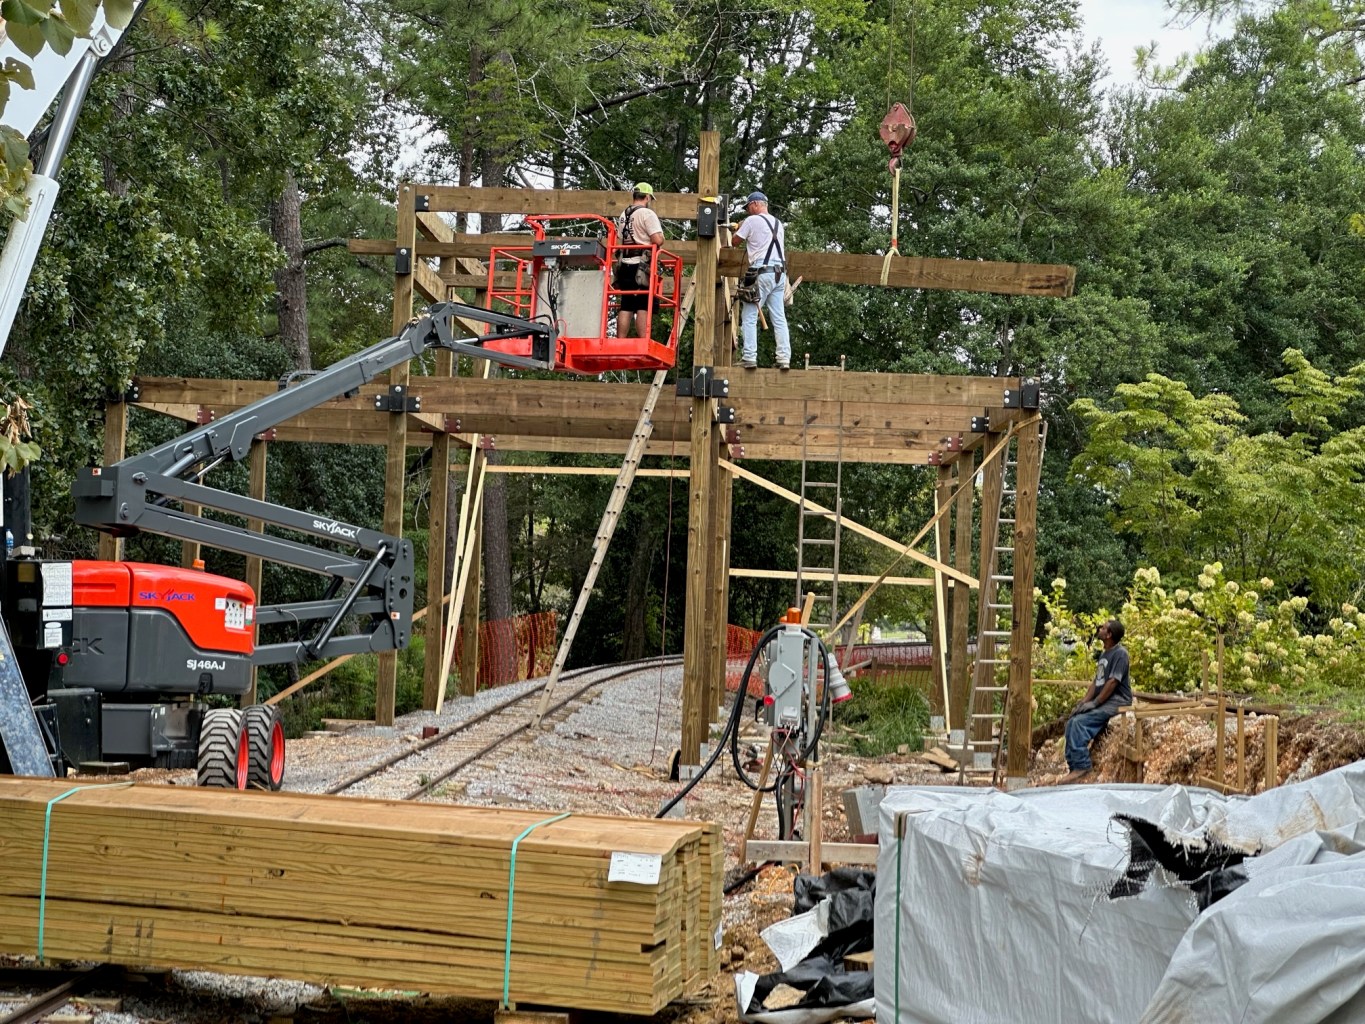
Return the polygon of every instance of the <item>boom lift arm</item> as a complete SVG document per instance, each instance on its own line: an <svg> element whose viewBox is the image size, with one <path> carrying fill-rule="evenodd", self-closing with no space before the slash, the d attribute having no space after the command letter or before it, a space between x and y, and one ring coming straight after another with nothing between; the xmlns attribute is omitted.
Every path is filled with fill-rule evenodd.
<svg viewBox="0 0 1365 1024"><path fill-rule="evenodd" d="M254 436L339 396L352 394L382 373L436 347L521 368L552 369L557 335L554 326L455 302L433 304L400 333L280 391L162 445L109 466L82 469L73 487L76 522L119 536L148 532L257 557L328 576L331 582L320 600L261 607L256 612L259 625L324 622L311 637L256 646L255 664L271 664L406 647L410 636L414 586L412 542L323 515L303 512L213 488L201 482L206 474L220 464L247 458ZM351 553L289 537L253 532L245 527L185 511L186 502L351 548ZM529 339L530 356L514 355L483 348L485 341ZM474 338L455 337L456 318L490 324L491 332ZM361 617L361 631L338 636L338 628L347 616Z"/></svg>

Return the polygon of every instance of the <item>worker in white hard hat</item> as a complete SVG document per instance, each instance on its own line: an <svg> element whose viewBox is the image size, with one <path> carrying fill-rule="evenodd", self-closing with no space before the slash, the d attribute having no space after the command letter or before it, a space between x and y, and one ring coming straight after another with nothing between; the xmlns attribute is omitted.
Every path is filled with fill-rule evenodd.
<svg viewBox="0 0 1365 1024"><path fill-rule="evenodd" d="M757 368L757 332L760 307L766 308L775 339L776 365L781 370L789 369L791 353L789 333L785 310L785 291L786 277L784 248L785 228L781 221L769 213L767 196L762 191L753 191L746 199L746 218L733 236L733 244L745 243L750 266L740 287L742 348L741 365L747 369Z"/></svg>

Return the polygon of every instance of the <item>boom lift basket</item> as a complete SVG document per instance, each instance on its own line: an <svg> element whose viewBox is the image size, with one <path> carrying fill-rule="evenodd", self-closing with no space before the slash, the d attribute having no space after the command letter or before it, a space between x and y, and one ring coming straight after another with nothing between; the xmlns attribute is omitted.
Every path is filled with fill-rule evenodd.
<svg viewBox="0 0 1365 1024"><path fill-rule="evenodd" d="M516 317L552 323L558 335L554 369L592 376L610 370L655 370L672 368L676 361L682 261L679 256L650 244L625 244L618 241L616 223L599 215L561 214L528 216L525 221L533 231L532 245L492 248L489 261L488 308ZM622 296L647 295L640 337L618 338L614 327ZM618 288L614 271L622 259L634 259L642 254L647 260L647 282L634 289ZM596 221L606 237L547 237L547 230L552 220ZM515 355L529 355L529 339L485 340L483 348ZM657 313L669 312L667 340L659 343L652 336ZM509 280L507 286L498 288L498 279Z"/></svg>

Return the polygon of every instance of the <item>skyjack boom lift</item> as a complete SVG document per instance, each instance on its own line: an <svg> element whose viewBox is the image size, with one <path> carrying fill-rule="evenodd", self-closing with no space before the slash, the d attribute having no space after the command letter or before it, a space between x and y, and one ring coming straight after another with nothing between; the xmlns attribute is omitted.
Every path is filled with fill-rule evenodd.
<svg viewBox="0 0 1365 1024"><path fill-rule="evenodd" d="M274 708L206 709L203 696L247 693L252 667L403 648L410 642L414 581L411 542L327 516L290 509L209 487L203 479L215 466L246 458L255 436L329 400L347 394L433 347L518 368L593 373L611 369L662 369L673 365L680 319L677 289L664 291L663 273L680 280L681 260L652 246L620 246L613 223L601 217L527 218L536 236L531 247L491 252L489 308L438 302L389 339L173 441L110 466L84 469L74 487L77 522L119 536L148 532L258 557L322 575L328 582L317 600L258 607L256 594L238 581L178 568L127 562L42 561L24 544L5 561L0 588L0 771L50 775L88 760L113 759L172 767L197 766L201 785L278 788L284 772L284 737ZM6 110L8 124L28 135L65 85L30 191L28 217L12 225L0 265L0 352L7 337L57 196L55 177L95 67L122 34L102 21L64 57L46 50L33 61L36 90ZM617 259L645 253L645 338L617 339L610 316L624 294L611 278ZM549 220L599 220L604 238L546 237ZM661 344L648 337L654 312L665 308L675 312L668 338ZM192 511L197 507L265 523L263 534ZM495 290L496 272L514 267L515 288ZM456 334L459 322L487 325L484 333L469 338ZM278 637L257 645L257 626ZM387 411L403 412L406 399L397 397Z"/></svg>

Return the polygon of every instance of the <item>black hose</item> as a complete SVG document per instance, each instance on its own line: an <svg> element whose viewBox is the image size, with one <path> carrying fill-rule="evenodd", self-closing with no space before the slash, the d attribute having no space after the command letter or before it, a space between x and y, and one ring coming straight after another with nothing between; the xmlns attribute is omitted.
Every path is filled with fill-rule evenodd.
<svg viewBox="0 0 1365 1024"><path fill-rule="evenodd" d="M662 818L694 788L709 771L725 748L727 736L732 739L731 746L735 746L733 740L738 734L739 719L748 693L748 685L753 668L762 650L783 627L780 623L765 632L753 649L741 679L727 724L705 765L660 810L654 817Z"/></svg>

